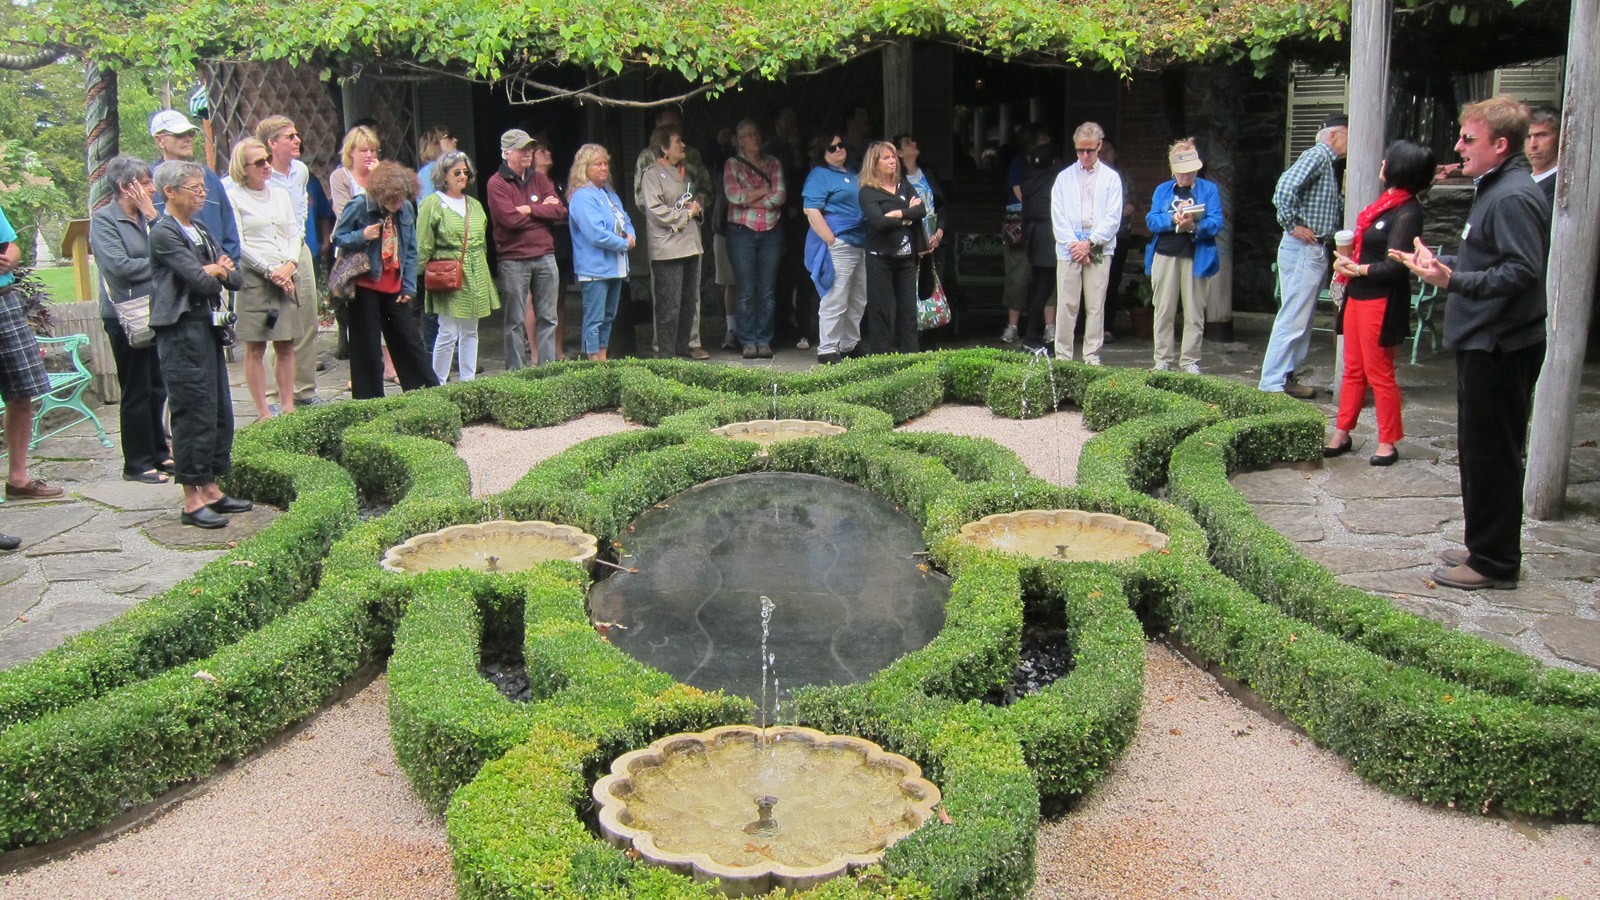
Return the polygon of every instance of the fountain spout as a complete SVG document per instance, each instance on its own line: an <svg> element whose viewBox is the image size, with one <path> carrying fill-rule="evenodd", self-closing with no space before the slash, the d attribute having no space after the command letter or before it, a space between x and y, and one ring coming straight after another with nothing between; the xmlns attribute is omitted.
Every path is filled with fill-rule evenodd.
<svg viewBox="0 0 1600 900"><path fill-rule="evenodd" d="M772 816L773 809L778 801L776 797L769 795L762 795L755 799L758 812L758 819L744 826L744 832L751 835L771 837L779 831L779 824Z"/></svg>
<svg viewBox="0 0 1600 900"><path fill-rule="evenodd" d="M487 571L491 572L495 572L499 570L499 557L494 555L489 555L487 558Z"/></svg>

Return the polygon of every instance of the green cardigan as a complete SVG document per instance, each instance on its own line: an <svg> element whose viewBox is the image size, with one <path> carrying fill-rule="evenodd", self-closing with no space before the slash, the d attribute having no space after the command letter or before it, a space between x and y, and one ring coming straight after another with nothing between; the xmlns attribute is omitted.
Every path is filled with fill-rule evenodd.
<svg viewBox="0 0 1600 900"><path fill-rule="evenodd" d="M465 199L471 226L464 266L462 290L444 293L424 292L427 311L460 318L482 318L501 305L486 255L489 225L486 212L476 199L470 196ZM422 199L418 208L416 228L419 272L429 260L461 258L464 219L445 205L437 192Z"/></svg>

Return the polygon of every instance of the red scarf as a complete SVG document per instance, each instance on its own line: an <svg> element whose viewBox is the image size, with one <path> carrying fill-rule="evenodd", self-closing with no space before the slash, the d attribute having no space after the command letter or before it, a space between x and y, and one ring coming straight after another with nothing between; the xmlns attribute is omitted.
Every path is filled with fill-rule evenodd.
<svg viewBox="0 0 1600 900"><path fill-rule="evenodd" d="M1370 205L1358 215L1353 246L1350 260L1358 263L1361 256L1365 232L1378 217L1390 210L1405 204L1413 198L1413 193L1399 188L1388 188ZM1343 275L1337 275L1336 280L1341 284L1347 283L1349 279Z"/></svg>

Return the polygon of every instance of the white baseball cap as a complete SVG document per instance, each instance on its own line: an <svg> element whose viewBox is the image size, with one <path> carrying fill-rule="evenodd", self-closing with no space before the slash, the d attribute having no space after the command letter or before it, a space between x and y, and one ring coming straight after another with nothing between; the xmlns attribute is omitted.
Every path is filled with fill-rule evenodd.
<svg viewBox="0 0 1600 900"><path fill-rule="evenodd" d="M177 110L167 109L158 112L151 117L149 128L151 137L163 132L178 135L199 130L187 117Z"/></svg>

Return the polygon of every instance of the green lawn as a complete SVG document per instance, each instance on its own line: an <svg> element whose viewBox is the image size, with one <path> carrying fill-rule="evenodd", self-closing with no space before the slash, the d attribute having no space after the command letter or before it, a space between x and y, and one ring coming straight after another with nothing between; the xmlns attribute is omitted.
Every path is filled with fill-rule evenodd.
<svg viewBox="0 0 1600 900"><path fill-rule="evenodd" d="M88 298L77 297L74 282L74 269L70 266L35 269L35 275L47 289L53 302L58 303L66 303Z"/></svg>

